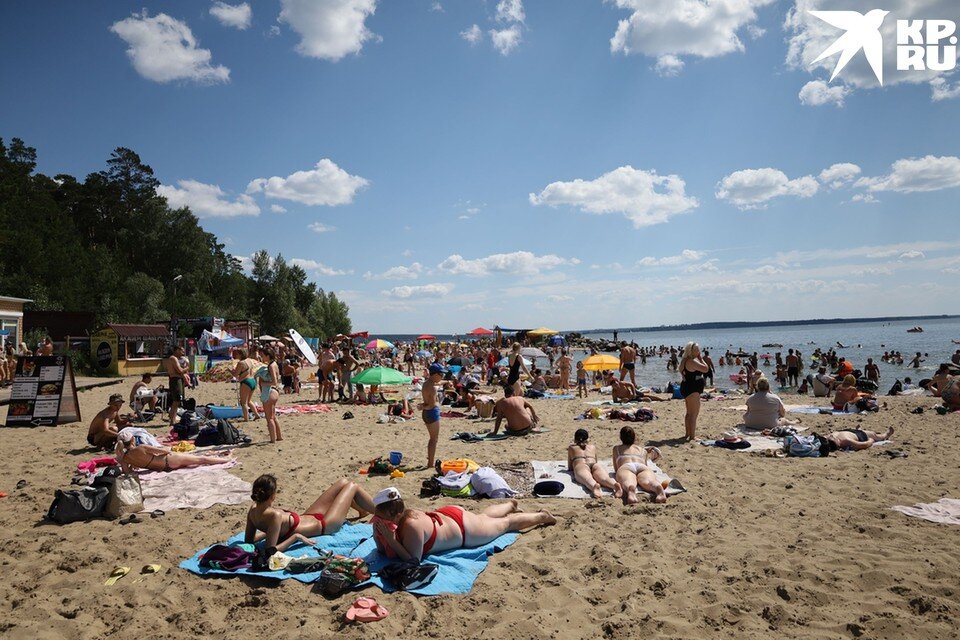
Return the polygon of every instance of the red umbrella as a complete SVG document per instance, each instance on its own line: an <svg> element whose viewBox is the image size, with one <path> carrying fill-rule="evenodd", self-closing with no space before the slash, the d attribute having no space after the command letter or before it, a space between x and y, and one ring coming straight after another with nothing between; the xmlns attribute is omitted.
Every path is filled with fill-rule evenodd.
<svg viewBox="0 0 960 640"><path fill-rule="evenodd" d="M493 335L495 332L491 330L480 327L478 327L469 332L467 335L476 336L482 336Z"/></svg>
<svg viewBox="0 0 960 640"><path fill-rule="evenodd" d="M424 334L417 337L416 340L435 340L437 336L426 334Z"/></svg>

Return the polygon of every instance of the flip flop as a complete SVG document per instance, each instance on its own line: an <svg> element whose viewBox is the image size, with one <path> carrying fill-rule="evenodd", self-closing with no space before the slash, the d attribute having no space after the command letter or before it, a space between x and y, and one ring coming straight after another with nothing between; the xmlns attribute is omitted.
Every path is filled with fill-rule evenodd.
<svg viewBox="0 0 960 640"><path fill-rule="evenodd" d="M119 580L130 572L130 568L122 566L116 566L112 572L111 572L110 576L104 584L106 586L112 586Z"/></svg>
<svg viewBox="0 0 960 640"><path fill-rule="evenodd" d="M132 584L136 584L142 582L147 576L152 575L158 573L162 569L162 565L158 564L149 564L142 567L141 571L141 575L138 579L134 580Z"/></svg>
<svg viewBox="0 0 960 640"><path fill-rule="evenodd" d="M27 481L23 479L22 479L18 481L16 485L16 489L18 490L22 489L28 485Z"/></svg>
<svg viewBox="0 0 960 640"><path fill-rule="evenodd" d="M345 617L348 622L371 622L381 620L389 615L389 611L385 608L379 605L376 601L371 598L361 597L356 600L346 612Z"/></svg>
<svg viewBox="0 0 960 640"><path fill-rule="evenodd" d="M126 517L119 520L119 525L124 525L132 523L138 523L142 522L142 519L134 513Z"/></svg>
<svg viewBox="0 0 960 640"><path fill-rule="evenodd" d="M165 515L165 511L158 509L156 509L150 513L150 518L155 519L161 517ZM149 565L147 566L151 566L153 565Z"/></svg>

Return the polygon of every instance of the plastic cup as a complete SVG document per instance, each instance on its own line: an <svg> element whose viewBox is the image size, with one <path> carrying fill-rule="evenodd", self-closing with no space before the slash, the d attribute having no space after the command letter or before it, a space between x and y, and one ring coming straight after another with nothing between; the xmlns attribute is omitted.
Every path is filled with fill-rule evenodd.
<svg viewBox="0 0 960 640"><path fill-rule="evenodd" d="M403 455L400 451L391 451L389 455L389 459L391 464L395 466L399 465L402 461Z"/></svg>

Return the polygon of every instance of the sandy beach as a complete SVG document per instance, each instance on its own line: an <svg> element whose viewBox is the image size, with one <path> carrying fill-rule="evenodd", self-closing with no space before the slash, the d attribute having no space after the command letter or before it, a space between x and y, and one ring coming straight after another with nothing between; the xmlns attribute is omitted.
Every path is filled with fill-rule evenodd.
<svg viewBox="0 0 960 640"><path fill-rule="evenodd" d="M779 459L673 442L682 432L682 402L654 403L659 420L636 426L640 437L663 448L662 467L689 489L666 504L625 507L612 497L594 501L522 498L524 510L548 509L561 520L557 526L533 530L493 558L469 595L430 598L366 591L392 612L386 620L364 626L344 625L343 615L353 597L329 601L299 582L241 578L200 578L176 567L181 559L242 529L247 505L178 510L123 527L108 519L60 526L42 521L56 488L68 488L75 464L94 456L85 446L86 423L52 428L0 430L0 448L9 455L0 475L0 522L6 534L0 548L4 579L0 588L0 635L12 638L188 638L203 635L240 638L371 637L443 637L455 629L467 637L501 638L774 637L801 638L958 638L960 529L905 517L890 510L891 505L931 502L950 495L960 483L960 415L937 416L934 398L883 398L888 408L862 417L802 416L804 426L822 433L841 423L880 431L892 424L897 430L892 447L906 451L907 458L890 458L883 447L821 459ZM351 407L356 419L342 420L343 406L328 414L281 417L286 441L270 446L262 421L242 426L255 443L237 451L241 464L231 471L249 482L263 472L275 472L284 490L277 503L291 509L303 508L334 480L345 475L374 493L391 481L357 475L365 461L396 448L418 467L424 458L425 430L418 419L402 424L377 424L378 407ZM451 432L492 427L492 422L444 418L439 449L440 458L467 456L483 464L561 459L576 427L585 425L602 453L615 443L621 422L573 420L584 407L580 400L535 400L550 433L500 442L468 443L448 440ZM738 414L722 409L743 400L704 402L699 433L713 437L737 423ZM417 508L453 503L476 508L477 502L415 498L426 470L393 481ZM111 393L128 389L132 379L121 384L79 394L84 419L92 417ZM232 383L210 383L194 393L200 402L230 402L235 392ZM110 588L102 583L118 563L135 571ZM162 563L161 573L132 584L141 565ZM316 396L316 389L281 398L281 405ZM928 407L922 415L908 413L917 406ZM20 478L29 482L22 490L13 489Z"/></svg>

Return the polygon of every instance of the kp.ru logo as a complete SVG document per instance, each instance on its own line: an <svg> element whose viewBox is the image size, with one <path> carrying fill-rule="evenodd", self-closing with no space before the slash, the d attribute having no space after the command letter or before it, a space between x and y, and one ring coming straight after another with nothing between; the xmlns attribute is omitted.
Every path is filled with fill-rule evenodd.
<svg viewBox="0 0 960 640"><path fill-rule="evenodd" d="M957 27L955 22L950 20L897 20L897 69L901 71L917 70L950 71L957 66ZM876 9L864 14L853 11L809 11L809 13L833 26L846 31L834 43L820 54L813 62L817 62L840 52L840 57L830 78L831 82L861 48L881 87L883 83L883 42L879 29L889 11Z"/></svg>

